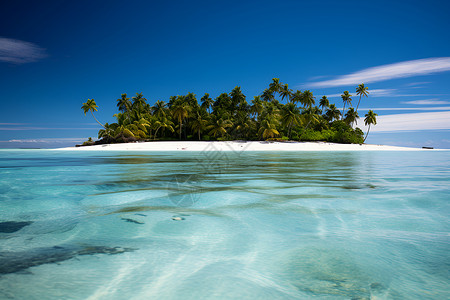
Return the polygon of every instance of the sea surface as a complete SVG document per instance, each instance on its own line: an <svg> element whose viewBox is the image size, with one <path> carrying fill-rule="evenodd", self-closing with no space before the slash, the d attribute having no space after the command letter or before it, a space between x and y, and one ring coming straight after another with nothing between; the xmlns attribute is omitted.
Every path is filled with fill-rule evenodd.
<svg viewBox="0 0 450 300"><path fill-rule="evenodd" d="M284 153L236 152L93 152L41 150L0 150L0 299L321 299L450 299L450 151L390 152L295 152Z"/></svg>

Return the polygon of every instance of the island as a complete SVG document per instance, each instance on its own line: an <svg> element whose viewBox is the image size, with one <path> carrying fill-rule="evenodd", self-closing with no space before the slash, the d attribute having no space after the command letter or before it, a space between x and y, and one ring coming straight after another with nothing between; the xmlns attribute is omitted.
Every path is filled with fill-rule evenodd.
<svg viewBox="0 0 450 300"><path fill-rule="evenodd" d="M119 112L114 115L116 122L103 124L96 119L94 113L98 107L94 99L88 99L82 106L85 116L89 111L101 127L98 133L98 140L94 141L91 137L80 146L87 146L136 142L175 141L211 141L228 142L232 141L275 142L310 142L319 141L340 144L363 144L369 132L371 125L376 125L376 114L370 109L363 120L369 129L365 134L356 124L359 117L358 110L361 99L369 94L368 88L362 83L355 90L358 100L355 109L352 104L352 96L347 90L341 95L343 106L342 112L323 95L316 104L316 98L310 90L294 91L274 77L268 87L259 95L253 97L250 104L238 85L229 93L223 93L213 100L207 92L198 102L195 94L171 96L168 102L158 100L152 107L142 93L138 93L130 100L125 93L116 101ZM186 148L188 146L170 147L174 143L164 144L171 149ZM253 143L251 148L255 148L257 143ZM218 146L221 150L225 147ZM290 149L296 148L291 145Z"/></svg>

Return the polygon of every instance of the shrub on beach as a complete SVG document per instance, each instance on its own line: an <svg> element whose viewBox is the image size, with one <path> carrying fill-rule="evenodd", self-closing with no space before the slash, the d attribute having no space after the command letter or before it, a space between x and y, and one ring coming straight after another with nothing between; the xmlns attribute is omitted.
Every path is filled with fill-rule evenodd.
<svg viewBox="0 0 450 300"><path fill-rule="evenodd" d="M299 140L302 141L320 141L324 140L322 133L319 131L315 131L311 129L305 129L307 130L302 130L299 135Z"/></svg>
<svg viewBox="0 0 450 300"><path fill-rule="evenodd" d="M82 146L90 146L95 144L95 143L92 139L92 137L89 137L87 141L83 142Z"/></svg>
<svg viewBox="0 0 450 300"><path fill-rule="evenodd" d="M335 133L334 134L328 141L332 142L341 143L356 143L360 144L363 143L363 132L358 128L354 129L349 125L343 121L334 121L332 124L332 129Z"/></svg>

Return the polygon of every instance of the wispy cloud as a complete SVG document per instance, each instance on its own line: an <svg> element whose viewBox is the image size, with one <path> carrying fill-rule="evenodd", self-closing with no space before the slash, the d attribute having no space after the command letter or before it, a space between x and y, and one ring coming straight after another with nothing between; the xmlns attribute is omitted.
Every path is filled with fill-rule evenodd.
<svg viewBox="0 0 450 300"><path fill-rule="evenodd" d="M94 130L99 128L58 128L40 127L0 127L0 131L19 131L38 130Z"/></svg>
<svg viewBox="0 0 450 300"><path fill-rule="evenodd" d="M0 123L0 125L15 126L20 126L27 125L27 123Z"/></svg>
<svg viewBox="0 0 450 300"><path fill-rule="evenodd" d="M409 113L403 114L395 114L379 116L377 118L377 125L371 126L371 132L386 132L409 131L438 130L450 130L450 110L447 111L437 112ZM364 122L361 118L358 122L358 126L365 131L368 129L364 126Z"/></svg>
<svg viewBox="0 0 450 300"><path fill-rule="evenodd" d="M344 86L357 85L361 83L370 83L384 81L392 79L410 77L448 71L450 70L450 57L442 57L438 58L431 58L407 61L364 69L350 74L339 76L337 78L328 80L309 83L308 86L313 87L329 87Z"/></svg>
<svg viewBox="0 0 450 300"><path fill-rule="evenodd" d="M322 80L331 76L326 75L321 75L319 76L314 76L309 78L309 80L314 81L319 80L323 79Z"/></svg>
<svg viewBox="0 0 450 300"><path fill-rule="evenodd" d="M18 64L28 63L37 61L47 56L45 49L42 48L32 43L15 39L5 38L0 37L0 61Z"/></svg>
<svg viewBox="0 0 450 300"><path fill-rule="evenodd" d="M9 143L70 143L75 143L80 142L86 140L86 138L36 138L34 139L13 139L4 141L0 141L0 142Z"/></svg>
<svg viewBox="0 0 450 300"><path fill-rule="evenodd" d="M405 111L410 110L429 111L445 111L450 110L450 107L448 106L444 107L394 107L370 108L359 108L358 111L367 111L371 109L372 110L375 112L380 111Z"/></svg>
<svg viewBox="0 0 450 300"><path fill-rule="evenodd" d="M443 105L450 104L450 102L448 101L439 100L436 98L432 99L426 99L422 100L406 101L400 103L404 104L423 105Z"/></svg>
<svg viewBox="0 0 450 300"><path fill-rule="evenodd" d="M415 89L420 88L424 88L424 84L425 85L432 83L428 81L426 82L414 82L406 84L404 86L413 88Z"/></svg>

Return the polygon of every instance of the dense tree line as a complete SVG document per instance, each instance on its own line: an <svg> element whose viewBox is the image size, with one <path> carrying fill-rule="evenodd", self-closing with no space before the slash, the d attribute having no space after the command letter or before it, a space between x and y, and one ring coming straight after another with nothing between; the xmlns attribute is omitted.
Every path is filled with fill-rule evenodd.
<svg viewBox="0 0 450 300"><path fill-rule="evenodd" d="M91 139L83 144L87 145L94 144L160 140L284 140L307 141L324 141L342 143L364 143L363 132L357 127L353 129L359 117L358 108L362 97L368 97L368 88L361 84L356 88L356 95L360 97L356 109L352 105L352 96L347 90L342 93L343 108L342 112L323 95L316 103L316 98L310 90L291 90L288 85L280 82L278 78L274 78L268 88L249 102L238 85L229 93L223 93L213 100L207 92L198 102L196 95L192 93L185 95L171 96L168 103L158 100L152 107L140 92L130 99L124 93L117 101L118 113L114 115L116 122L102 124L96 120L102 127L98 134L99 141L95 142ZM93 112L99 108L92 98L81 106L85 114L90 111L95 119ZM369 110L364 121L367 125L376 124L376 114Z"/></svg>

